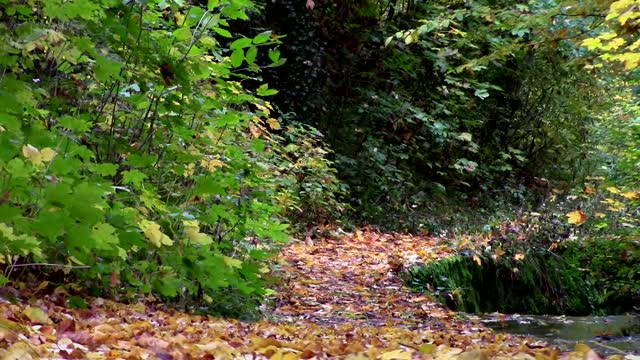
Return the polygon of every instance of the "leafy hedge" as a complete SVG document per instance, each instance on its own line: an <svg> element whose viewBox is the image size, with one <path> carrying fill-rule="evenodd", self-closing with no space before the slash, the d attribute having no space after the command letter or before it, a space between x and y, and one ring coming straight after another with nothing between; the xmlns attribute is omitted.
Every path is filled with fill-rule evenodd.
<svg viewBox="0 0 640 360"><path fill-rule="evenodd" d="M246 18L253 5L248 0L209 1L207 6L188 5L181 1L80 1L45 0L33 6L20 1L0 0L0 243L0 285L16 279L24 268L44 267L50 274L77 279L98 293L106 290L134 294L156 293L166 298L189 300L197 297L215 305L225 288L247 297L260 297L265 294L263 276L268 270L264 263L288 237L284 215L294 206L300 192L295 172L282 170L297 167L284 153L302 157L301 149L286 148L289 140L272 134L283 130L264 97L277 93L260 82L261 65L281 65L276 36L267 30L251 38L235 38L229 30L229 20ZM256 64L257 53L266 53L272 64ZM322 164L329 164L320 152L308 158ZM300 129L297 137L311 136L312 129ZM243 80L257 85L251 90L243 89Z"/></svg>

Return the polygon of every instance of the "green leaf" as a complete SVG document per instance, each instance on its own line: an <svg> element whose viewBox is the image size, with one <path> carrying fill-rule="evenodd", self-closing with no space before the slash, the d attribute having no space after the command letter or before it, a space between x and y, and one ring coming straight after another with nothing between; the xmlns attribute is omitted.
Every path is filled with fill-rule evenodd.
<svg viewBox="0 0 640 360"><path fill-rule="evenodd" d="M69 215L66 211L53 209L40 211L37 217L32 224L32 230L41 236L51 241L56 241L59 237L65 233L65 223L69 217Z"/></svg>
<svg viewBox="0 0 640 360"><path fill-rule="evenodd" d="M100 56L96 59L96 65L94 69L95 75L98 80L102 82L106 82L110 80L116 80L120 79L121 64L106 57Z"/></svg>
<svg viewBox="0 0 640 360"><path fill-rule="evenodd" d="M114 176L117 172L119 165L115 164L107 163L102 163L98 164L90 164L89 167L90 171L94 173L95 174L102 176Z"/></svg>
<svg viewBox="0 0 640 360"><path fill-rule="evenodd" d="M228 30L217 27L214 27L213 30L220 35L224 37L231 38L233 37L231 33Z"/></svg>
<svg viewBox="0 0 640 360"><path fill-rule="evenodd" d="M173 33L174 38L178 41L182 42L184 41L191 40L192 36L192 34L190 28L186 27L183 27L176 29Z"/></svg>
<svg viewBox="0 0 640 360"><path fill-rule="evenodd" d="M274 62L277 62L280 58L280 51L276 49L270 49L268 55L270 59Z"/></svg>
<svg viewBox="0 0 640 360"><path fill-rule="evenodd" d="M485 98L489 97L489 94L487 90L485 89L476 89L474 93L475 96L481 99L485 99Z"/></svg>
<svg viewBox="0 0 640 360"><path fill-rule="evenodd" d="M213 11L219 4L219 0L208 0L207 7L209 11Z"/></svg>
<svg viewBox="0 0 640 360"><path fill-rule="evenodd" d="M246 53L246 60L248 64L254 64L255 60L257 56L258 50L256 47L252 47L248 49Z"/></svg>
<svg viewBox="0 0 640 360"><path fill-rule="evenodd" d="M8 162L5 166L5 170L14 178L28 178L32 170L32 166L26 164L23 160L18 158L14 158Z"/></svg>
<svg viewBox="0 0 640 360"><path fill-rule="evenodd" d="M136 187L138 188L142 187L142 183L147 176L143 173L141 171L135 170L131 170L129 171L125 171L121 174L123 174L123 181L122 179L123 184L132 184Z"/></svg>
<svg viewBox="0 0 640 360"><path fill-rule="evenodd" d="M268 84L262 84L257 90L257 94L260 96L269 96L274 95L278 93L278 91L274 89L268 89Z"/></svg>
<svg viewBox="0 0 640 360"><path fill-rule="evenodd" d="M0 122L1 126L7 130L12 132L20 130L21 126L20 122L16 116L5 113L0 113ZM2 105L1 102L0 105Z"/></svg>
<svg viewBox="0 0 640 360"><path fill-rule="evenodd" d="M244 59L244 51L241 49L237 49L232 52L232 53L230 57L232 67L239 67L242 63Z"/></svg>
<svg viewBox="0 0 640 360"><path fill-rule="evenodd" d="M266 42L269 41L272 35L272 32L270 31L266 31L264 32L259 34L254 37L253 42L255 44L261 44Z"/></svg>
<svg viewBox="0 0 640 360"><path fill-rule="evenodd" d="M68 299L68 304L70 308L75 309L88 309L88 305L82 297L74 296L70 296Z"/></svg>
<svg viewBox="0 0 640 360"><path fill-rule="evenodd" d="M179 279L172 277L164 277L159 280L156 286L157 290L159 291L161 295L171 298L177 296L181 287L180 285L181 283Z"/></svg>
<svg viewBox="0 0 640 360"><path fill-rule="evenodd" d="M193 190L194 195L209 195L211 194L216 195L221 195L225 194L225 191L218 181L210 176L205 176L197 179L196 184Z"/></svg>
<svg viewBox="0 0 640 360"><path fill-rule="evenodd" d="M62 116L58 121L58 123L61 127L78 132L85 132L90 130L92 125L91 121L88 119L81 119L80 117L68 116Z"/></svg>
<svg viewBox="0 0 640 360"><path fill-rule="evenodd" d="M114 249L119 243L119 239L116 235L116 229L112 226L108 224L104 223L100 223L92 226L91 236L95 243L97 249L108 250Z"/></svg>
<svg viewBox="0 0 640 360"><path fill-rule="evenodd" d="M233 50L245 48L251 46L252 42L252 39L244 37L245 38L242 38L238 39L231 43L230 48L231 49Z"/></svg>

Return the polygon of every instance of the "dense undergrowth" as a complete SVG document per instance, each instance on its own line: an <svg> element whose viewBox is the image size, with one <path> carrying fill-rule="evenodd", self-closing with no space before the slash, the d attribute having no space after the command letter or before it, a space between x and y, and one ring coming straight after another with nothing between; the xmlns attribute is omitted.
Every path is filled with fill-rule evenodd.
<svg viewBox="0 0 640 360"><path fill-rule="evenodd" d="M266 262L288 238L287 216L303 223L323 214L323 186L332 188L336 177L315 129L297 124L280 125L267 98L277 92L264 84L245 90L242 81L259 82L260 66L280 64L277 36L266 30L251 38L231 35L228 21L245 18L254 8L250 2L209 2L207 6L189 5L180 2L92 1L69 2L52 0L35 4L4 0L0 19L0 194L0 262L3 271L0 286L12 282L18 286L44 280L56 285L73 283L72 289L88 289L91 295L132 296L151 294L184 304L197 303L231 316L257 304L265 292ZM258 53L268 61L256 63Z"/></svg>
<svg viewBox="0 0 640 360"><path fill-rule="evenodd" d="M571 240L580 246L588 240L615 239L611 244L637 241L638 134L640 130L635 68L640 58L618 56L634 49L636 11L623 12L624 2L545 2L526 4L516 1L292 1L126 1L0 0L0 269L0 285L26 286L47 280L53 289L64 284L71 292L127 299L148 294L185 306L195 306L233 316L252 314L275 280L270 274L271 259L291 236L325 226L375 225L387 229L432 233L479 244L490 237L513 255ZM585 259L576 252L574 263L589 263L594 272L606 267L607 241L598 243L597 256ZM622 291L621 274L605 274L610 291Z"/></svg>
<svg viewBox="0 0 640 360"><path fill-rule="evenodd" d="M482 230L459 235L451 245L458 254L444 260L427 264L418 264L408 271L406 281L415 289L432 293L444 303L461 311L484 313L495 312L509 313L585 315L590 314L618 314L636 310L640 305L640 238L638 232L639 193L634 191L624 192L615 187L603 187L599 178L593 180L581 190L561 196L555 195L545 201L537 212L527 212L512 220L487 223Z"/></svg>

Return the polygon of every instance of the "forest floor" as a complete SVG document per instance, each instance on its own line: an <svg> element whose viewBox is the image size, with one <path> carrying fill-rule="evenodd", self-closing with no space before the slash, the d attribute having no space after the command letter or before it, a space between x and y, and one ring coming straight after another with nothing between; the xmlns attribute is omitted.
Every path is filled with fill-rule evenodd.
<svg viewBox="0 0 640 360"><path fill-rule="evenodd" d="M510 359L600 359L596 353L579 345L574 353L563 353L535 340L492 332L479 323L468 321L423 295L407 290L398 274L406 262L431 261L448 255L452 251L440 238L382 233L364 230L333 237L295 242L284 248L278 263L282 282L273 300L273 307L265 319L257 322L242 322L180 312L155 303L124 304L102 299L90 299L88 309L69 309L63 294L31 297L23 302L11 303L0 296L0 346L0 360L59 359L267 359L288 360L318 358L362 359L456 359L469 360L493 358Z"/></svg>

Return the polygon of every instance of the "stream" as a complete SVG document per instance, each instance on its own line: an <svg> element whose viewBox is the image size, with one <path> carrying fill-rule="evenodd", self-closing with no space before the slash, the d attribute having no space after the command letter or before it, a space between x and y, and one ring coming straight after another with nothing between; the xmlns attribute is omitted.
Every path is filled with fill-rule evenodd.
<svg viewBox="0 0 640 360"><path fill-rule="evenodd" d="M531 336L545 341L563 350L573 350L576 343L584 343L600 353L610 355L622 353L640 355L640 317L624 315L616 316L561 316L531 315L513 315L491 314L478 316L469 314L471 318L476 318L493 330L513 334Z"/></svg>

